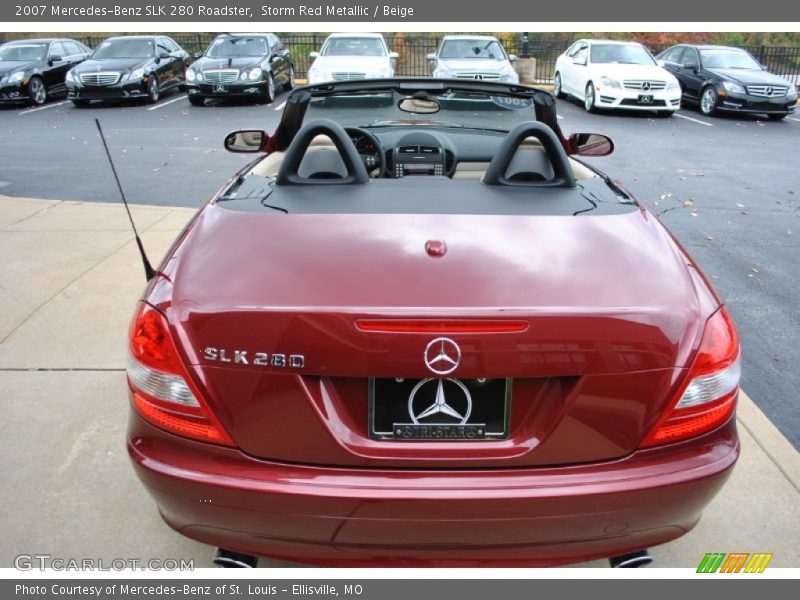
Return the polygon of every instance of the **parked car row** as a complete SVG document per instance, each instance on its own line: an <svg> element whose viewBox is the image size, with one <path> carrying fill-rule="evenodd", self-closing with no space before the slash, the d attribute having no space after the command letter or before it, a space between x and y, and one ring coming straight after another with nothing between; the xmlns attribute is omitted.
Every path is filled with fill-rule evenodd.
<svg viewBox="0 0 800 600"><path fill-rule="evenodd" d="M79 108L95 100L142 99L153 104L166 92L185 88L192 105L201 106L210 98L252 97L257 103L271 103L279 88L288 90L295 86L295 66L291 53L274 33L228 33L216 36L204 53L192 57L171 38L163 35L118 36L105 40L93 51L76 40L61 38L22 40L0 45L0 102L44 104L48 99L66 95ZM645 46L635 42L583 39L574 42L556 61L553 78L556 97L578 99L589 113L609 109L646 110L669 116L685 104L695 105L706 116L727 112L767 114L771 119L782 119L796 110L797 92L794 84L770 72L745 50L721 46L678 44L654 57ZM377 33L336 33L327 37L320 50L309 53L313 61L308 73L308 84L329 82L394 77L398 53L390 51L383 36ZM431 77L519 83L519 77L512 64L518 57L508 54L496 37L475 35L445 35L436 52L427 55Z"/></svg>
<svg viewBox="0 0 800 600"><path fill-rule="evenodd" d="M554 94L560 98L572 97L581 101L588 112L607 109L646 110L669 116L680 108L683 102L697 106L704 115L711 116L721 111L765 114L771 119L782 119L795 111L798 97L796 87L788 81L771 73L744 49L720 46L680 44L667 49L655 57L641 44L634 42L583 39L575 42L556 60L554 76Z"/></svg>

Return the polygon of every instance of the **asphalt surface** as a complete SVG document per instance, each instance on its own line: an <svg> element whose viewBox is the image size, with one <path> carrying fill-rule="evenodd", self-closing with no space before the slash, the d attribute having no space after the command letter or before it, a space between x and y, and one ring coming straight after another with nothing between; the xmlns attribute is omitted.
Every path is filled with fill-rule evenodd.
<svg viewBox="0 0 800 600"><path fill-rule="evenodd" d="M800 363L800 264L800 162L795 144L800 137L800 114L779 123L747 116L707 118L688 108L668 119L640 113L590 115L574 102L558 101L563 131L608 133L616 142L614 155L590 160L624 185L657 214L696 259L728 305L740 329L743 351L743 388L794 446L800 450L800 375L796 366ZM272 131L278 122L285 93L268 106L239 103L191 107L183 94L168 96L153 107L140 104L75 109L69 102L55 102L39 109L0 107L0 193L12 196L106 202L119 196L94 124L94 117L101 120L128 199L133 203L198 207L251 157L229 154L221 146L225 134L234 129L251 127Z"/></svg>

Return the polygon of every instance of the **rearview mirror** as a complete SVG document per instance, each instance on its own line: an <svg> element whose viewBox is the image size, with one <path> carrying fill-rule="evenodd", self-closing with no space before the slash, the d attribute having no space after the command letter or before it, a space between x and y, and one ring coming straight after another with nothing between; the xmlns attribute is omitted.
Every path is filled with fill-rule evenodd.
<svg viewBox="0 0 800 600"><path fill-rule="evenodd" d="M193 58L196 59L200 59L203 55L203 53L201 52L196 52L193 54Z"/></svg>
<svg viewBox="0 0 800 600"><path fill-rule="evenodd" d="M436 60L436 54L434 53L429 53L425 56L428 61L432 61Z"/></svg>
<svg viewBox="0 0 800 600"><path fill-rule="evenodd" d="M519 58L518 56L514 54L510 54L508 57L508 58L510 62L514 62L519 60Z"/></svg>
<svg viewBox="0 0 800 600"><path fill-rule="evenodd" d="M48 61L50 65L54 64L55 63L60 62L63 60L61 56L57 55L51 55Z"/></svg>
<svg viewBox="0 0 800 600"><path fill-rule="evenodd" d="M657 64L659 67L664 68L666 65L666 61L662 59L657 59Z"/></svg>
<svg viewBox="0 0 800 600"><path fill-rule="evenodd" d="M269 135L263 130L239 130L230 133L225 137L224 144L225 149L231 152L238 153L246 153L269 152L271 139Z"/></svg>
<svg viewBox="0 0 800 600"><path fill-rule="evenodd" d="M399 57L399 53L397 52L391 51L393 52L389 52L389 55L390 59L398 59Z"/></svg>
<svg viewBox="0 0 800 600"><path fill-rule="evenodd" d="M398 104L398 108L405 112L416 114L432 114L438 112L440 109L440 105L436 100L429 98L415 95L410 97L403 98Z"/></svg>
<svg viewBox="0 0 800 600"><path fill-rule="evenodd" d="M605 156L611 154L614 148L613 141L607 136L601 134L589 133L574 133L568 140L569 149L568 154L572 155L589 156Z"/></svg>
<svg viewBox="0 0 800 600"><path fill-rule="evenodd" d="M321 54L317 51L313 51L309 53L309 57L313 59L315 59L319 57L320 55Z"/></svg>
<svg viewBox="0 0 800 600"><path fill-rule="evenodd" d="M581 56L583 57L577 57L573 59L573 63L577 65L584 66L588 65L587 64L587 60L586 56Z"/></svg>

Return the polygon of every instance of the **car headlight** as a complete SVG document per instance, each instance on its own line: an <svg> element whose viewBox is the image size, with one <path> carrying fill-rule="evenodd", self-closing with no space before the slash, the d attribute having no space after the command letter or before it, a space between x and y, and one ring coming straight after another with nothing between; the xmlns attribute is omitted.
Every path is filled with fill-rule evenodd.
<svg viewBox="0 0 800 600"><path fill-rule="evenodd" d="M675 78L667 83L666 90L671 91L678 90L680 87L679 83Z"/></svg>
<svg viewBox="0 0 800 600"><path fill-rule="evenodd" d="M255 68L252 68L248 73L247 75L250 80L256 80L262 77L262 69L258 67Z"/></svg>
<svg viewBox="0 0 800 600"><path fill-rule="evenodd" d="M309 71L309 79L313 82L329 81L331 77L329 73L321 69L312 67Z"/></svg>
<svg viewBox="0 0 800 600"><path fill-rule="evenodd" d="M196 75L195 71L191 69L187 69L185 72L185 76L187 81L192 82L196 80Z"/></svg>
<svg viewBox="0 0 800 600"><path fill-rule="evenodd" d="M129 78L130 80L134 80L141 79L144 77L144 68L137 68L130 73Z"/></svg>
<svg viewBox="0 0 800 600"><path fill-rule="evenodd" d="M787 99L790 100L796 100L798 96L797 90L794 86L790 86L787 92Z"/></svg>
<svg viewBox="0 0 800 600"><path fill-rule="evenodd" d="M741 85L737 83L725 81L721 83L723 87L727 92L746 94L745 88Z"/></svg>
<svg viewBox="0 0 800 600"><path fill-rule="evenodd" d="M76 75L73 70L69 70L66 74L65 79L68 81L77 83L78 80Z"/></svg>
<svg viewBox="0 0 800 600"><path fill-rule="evenodd" d="M24 71L18 71L9 76L8 81L10 83L15 83L19 82L23 80L25 75Z"/></svg>
<svg viewBox="0 0 800 600"><path fill-rule="evenodd" d="M606 87L618 89L622 89L622 86L619 81L616 80L607 76L600 76L600 83Z"/></svg>

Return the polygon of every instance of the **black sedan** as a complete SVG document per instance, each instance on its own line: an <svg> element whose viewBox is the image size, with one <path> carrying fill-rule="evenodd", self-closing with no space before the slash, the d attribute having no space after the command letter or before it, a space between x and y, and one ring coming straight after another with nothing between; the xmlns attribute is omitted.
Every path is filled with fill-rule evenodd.
<svg viewBox="0 0 800 600"><path fill-rule="evenodd" d="M720 111L765 114L771 119L782 119L794 112L798 97L796 88L792 83L767 71L750 53L738 48L707 45L682 45L673 46L657 56L663 62L663 66L679 80L682 90L682 97L686 102L697 104L704 115L711 116Z"/></svg>
<svg viewBox="0 0 800 600"><path fill-rule="evenodd" d="M199 106L208 98L252 97L256 102L267 103L274 101L278 85L287 90L294 86L294 65L290 53L274 33L258 34L223 34L214 39L206 51L186 72L187 91L192 105Z"/></svg>
<svg viewBox="0 0 800 600"><path fill-rule="evenodd" d="M0 103L29 103L35 105L43 105L48 99L66 94L65 75L71 68L85 60L92 52L88 47L72 39L54 38L11 41L0 46Z"/></svg>
<svg viewBox="0 0 800 600"><path fill-rule="evenodd" d="M154 104L166 91L184 88L186 67L190 56L173 40L166 36L122 36L107 39L100 44L90 58L69 72L66 81L70 99L78 107L87 106L92 100L131 99L141 98Z"/></svg>

